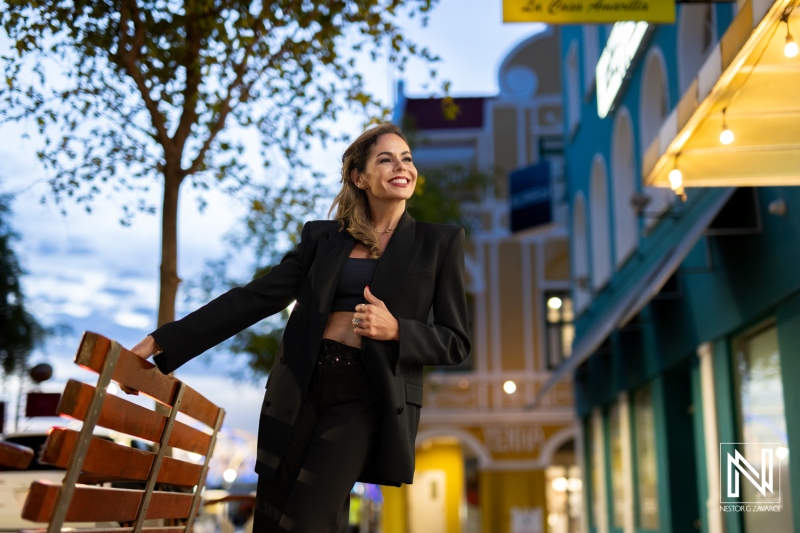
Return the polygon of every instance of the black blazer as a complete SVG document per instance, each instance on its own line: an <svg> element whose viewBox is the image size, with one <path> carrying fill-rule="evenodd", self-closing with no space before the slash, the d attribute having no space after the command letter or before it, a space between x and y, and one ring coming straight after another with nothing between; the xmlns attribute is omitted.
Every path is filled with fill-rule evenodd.
<svg viewBox="0 0 800 533"><path fill-rule="evenodd" d="M399 323L400 341L379 341L362 337L362 361L366 371L381 392L384 402L383 426L376 456L360 480L365 482L395 485L413 482L415 441L422 402L422 365L459 364L469 354L468 321L464 283L464 230L454 226L416 222L406 213L400 220L392 238L379 261L370 289L375 296L383 301ZM285 329L276 362L270 374L260 417L256 471L263 476L272 477L286 450L297 415L315 364L341 269L356 242L348 233L339 231L336 221L313 221L305 224L299 244L265 275L242 287L232 289L184 318L161 327L151 334L164 351L154 360L163 373L171 372L189 360L258 321L286 308L292 301L296 302Z"/></svg>

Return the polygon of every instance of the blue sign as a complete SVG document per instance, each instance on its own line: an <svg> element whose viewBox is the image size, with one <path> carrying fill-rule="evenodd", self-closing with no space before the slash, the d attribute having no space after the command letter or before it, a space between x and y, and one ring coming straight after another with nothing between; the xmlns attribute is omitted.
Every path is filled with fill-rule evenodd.
<svg viewBox="0 0 800 533"><path fill-rule="evenodd" d="M549 161L543 161L537 164L511 172L509 177L510 183L510 196L511 208L510 223L512 232L516 232L550 223L553 221L552 197L550 167Z"/></svg>

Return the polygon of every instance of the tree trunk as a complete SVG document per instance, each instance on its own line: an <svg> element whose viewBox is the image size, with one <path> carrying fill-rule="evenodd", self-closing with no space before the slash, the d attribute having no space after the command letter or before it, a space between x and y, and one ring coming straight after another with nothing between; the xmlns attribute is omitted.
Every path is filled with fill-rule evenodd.
<svg viewBox="0 0 800 533"><path fill-rule="evenodd" d="M180 167L168 163L164 170L164 190L162 214L162 237L160 279L160 289L158 315L158 327L175 320L175 305L178 286L181 281L177 272L177 223L179 190L181 182Z"/></svg>

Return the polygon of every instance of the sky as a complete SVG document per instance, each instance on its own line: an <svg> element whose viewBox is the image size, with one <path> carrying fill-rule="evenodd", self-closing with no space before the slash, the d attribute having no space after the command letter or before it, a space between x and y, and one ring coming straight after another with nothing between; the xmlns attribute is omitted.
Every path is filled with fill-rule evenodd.
<svg viewBox="0 0 800 533"><path fill-rule="evenodd" d="M0 193L14 194L12 226L21 237L15 248L27 273L22 282L30 311L45 326L60 326L58 335L50 337L43 348L34 353L30 363L49 362L55 369L54 378L42 385L41 390L59 393L68 378L89 381L92 377L71 363L82 331L91 330L119 341L123 346L131 347L155 327L160 243L158 215L137 215L129 228L118 224L120 196L103 195L94 203L92 215L73 204L66 203L67 217L52 201L40 202L47 193L47 173L33 156L41 141L32 124L0 124ZM497 69L505 55L522 40L542 29L538 24L501 24L501 0L442 0L432 13L427 28L421 28L417 18L406 23L407 36L440 56L439 78L452 82L451 94L462 96L493 95L498 93ZM219 258L228 250L222 237L234 227L244 211L239 200L219 194L208 197L209 206L201 215L196 208L197 197L189 187L183 187L179 215L179 276L185 280L198 279L207 261ZM218 349L191 362L177 371L175 375L227 410L226 428L241 434L255 434L264 384L229 377L224 369L229 356ZM374 63L365 60L358 63L371 90L388 104L393 102L396 80L404 79L406 95L419 96L430 94L426 68L412 61L404 73L393 72L382 59ZM329 145L328 150L313 154L314 167L334 181L344 145ZM12 401L18 392L16 382L0 383L0 400ZM357 118L344 116L338 128L358 135L360 126ZM23 421L19 429L29 429L52 420ZM6 430L14 430L13 414L8 412ZM192 309L179 302L179 316ZM157 204L160 191L154 191L153 201Z"/></svg>

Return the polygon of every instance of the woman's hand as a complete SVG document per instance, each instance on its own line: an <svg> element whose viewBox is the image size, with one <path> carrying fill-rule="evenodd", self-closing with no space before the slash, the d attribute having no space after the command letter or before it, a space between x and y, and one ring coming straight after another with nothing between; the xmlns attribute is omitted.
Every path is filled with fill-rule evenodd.
<svg viewBox="0 0 800 533"><path fill-rule="evenodd" d="M356 306L356 311L353 318L354 330L356 334L377 340L399 340L399 324L397 320L388 310L384 302L375 297L370 291L368 286L364 291L364 296L368 303L366 304L360 304Z"/></svg>
<svg viewBox="0 0 800 533"><path fill-rule="evenodd" d="M148 335L130 350L135 354L143 359L147 359L151 356L159 353L162 351L160 347L152 336Z"/></svg>

